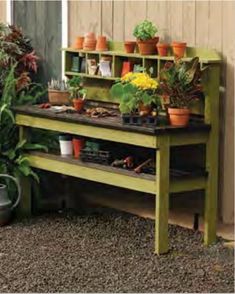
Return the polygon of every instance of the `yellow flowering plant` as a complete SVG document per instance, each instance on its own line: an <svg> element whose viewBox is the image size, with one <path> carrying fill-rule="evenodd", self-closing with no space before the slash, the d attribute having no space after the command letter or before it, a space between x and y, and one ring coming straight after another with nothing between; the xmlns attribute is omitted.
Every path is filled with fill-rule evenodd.
<svg viewBox="0 0 235 294"><path fill-rule="evenodd" d="M141 103L145 106L151 105L153 104L158 107L161 103L157 94L158 84L157 80L150 77L150 75L145 72L129 72L124 76L116 83L112 86L111 90L111 94L114 98L118 98L120 101L119 110L120 108L121 113L129 113L136 112L136 111Z"/></svg>

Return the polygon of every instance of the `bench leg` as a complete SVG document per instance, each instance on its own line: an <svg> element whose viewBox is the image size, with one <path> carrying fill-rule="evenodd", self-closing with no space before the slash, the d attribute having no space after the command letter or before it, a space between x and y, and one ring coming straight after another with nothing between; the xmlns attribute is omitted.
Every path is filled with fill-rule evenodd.
<svg viewBox="0 0 235 294"><path fill-rule="evenodd" d="M20 180L21 189L22 191L21 196L21 200L17 211L17 215L20 217L30 216L32 211L31 195L31 182L29 177L22 177ZM29 139L29 129L25 127L21 126L19 128L19 136L20 140L27 139Z"/></svg>
<svg viewBox="0 0 235 294"><path fill-rule="evenodd" d="M156 192L155 223L155 253L160 254L168 252L168 224L169 202L169 164L170 160L169 159L170 155L169 140L169 136L159 136L159 148L156 152Z"/></svg>
<svg viewBox="0 0 235 294"><path fill-rule="evenodd" d="M204 245L210 245L216 241L216 235L217 213L217 208L218 186L218 148L216 144L213 144L213 140L211 137L211 135L207 144L206 149L206 166L208 173L207 186L205 192L205 201L204 224Z"/></svg>

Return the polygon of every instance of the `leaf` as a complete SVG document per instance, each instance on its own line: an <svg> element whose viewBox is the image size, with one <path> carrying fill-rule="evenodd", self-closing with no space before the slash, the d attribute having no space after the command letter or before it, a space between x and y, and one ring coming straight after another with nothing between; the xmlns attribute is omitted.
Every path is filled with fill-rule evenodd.
<svg viewBox="0 0 235 294"><path fill-rule="evenodd" d="M48 150L47 146L39 144L33 143L26 143L23 147L24 150L42 150L46 152L48 152Z"/></svg>
<svg viewBox="0 0 235 294"><path fill-rule="evenodd" d="M113 98L119 98L119 100L122 96L124 92L123 87L124 86L120 83L116 83L118 84L114 84L111 89L111 94Z"/></svg>
<svg viewBox="0 0 235 294"><path fill-rule="evenodd" d="M18 150L20 149L26 144L27 140L25 139L22 140L17 143L17 144L15 149Z"/></svg>
<svg viewBox="0 0 235 294"><path fill-rule="evenodd" d="M31 171L31 169L29 165L24 163L25 164L20 164L18 167L18 168L22 173L23 175L28 176L30 175Z"/></svg>

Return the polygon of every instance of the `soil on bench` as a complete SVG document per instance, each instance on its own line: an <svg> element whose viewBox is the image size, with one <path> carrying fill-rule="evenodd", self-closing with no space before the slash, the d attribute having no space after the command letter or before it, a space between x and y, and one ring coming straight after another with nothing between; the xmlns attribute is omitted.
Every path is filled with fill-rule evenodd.
<svg viewBox="0 0 235 294"><path fill-rule="evenodd" d="M169 226L170 251L167 255L158 256L153 253L154 243L154 222L124 213L104 210L77 216L69 214L44 215L27 220L17 221L8 226L0 227L0 292L216 292L223 293L234 292L234 249L224 247L221 238L217 244L206 248L202 243L202 235L198 232L174 226Z"/></svg>

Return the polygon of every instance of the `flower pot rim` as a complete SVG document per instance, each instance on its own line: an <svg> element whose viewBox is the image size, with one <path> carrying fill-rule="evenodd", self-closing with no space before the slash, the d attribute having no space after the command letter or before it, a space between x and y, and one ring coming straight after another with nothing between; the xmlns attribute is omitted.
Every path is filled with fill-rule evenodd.
<svg viewBox="0 0 235 294"><path fill-rule="evenodd" d="M171 46L176 47L184 47L188 44L185 42L179 42L176 41L172 42Z"/></svg>
<svg viewBox="0 0 235 294"><path fill-rule="evenodd" d="M186 115L191 113L189 112L191 112L189 108L178 108L168 107L168 113L171 114Z"/></svg>
<svg viewBox="0 0 235 294"><path fill-rule="evenodd" d="M168 48L170 46L169 43L157 43L157 45L156 46L160 48Z"/></svg>
<svg viewBox="0 0 235 294"><path fill-rule="evenodd" d="M153 37L155 38L145 40L137 39L137 43L158 43L159 39L158 35L157 37Z"/></svg>
<svg viewBox="0 0 235 294"><path fill-rule="evenodd" d="M134 44L132 45L136 44L136 41L125 41L124 44Z"/></svg>

